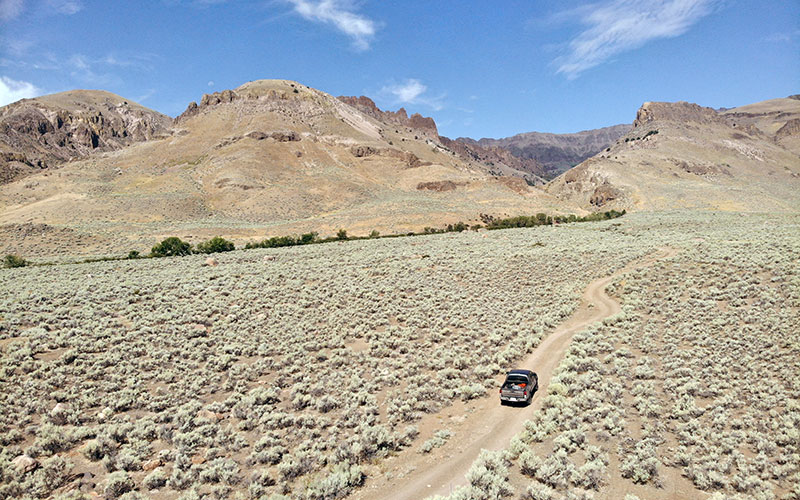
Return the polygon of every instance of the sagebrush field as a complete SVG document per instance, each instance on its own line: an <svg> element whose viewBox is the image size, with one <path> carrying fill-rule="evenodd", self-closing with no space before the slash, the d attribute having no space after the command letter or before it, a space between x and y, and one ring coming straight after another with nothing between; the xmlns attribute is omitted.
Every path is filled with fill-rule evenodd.
<svg viewBox="0 0 800 500"><path fill-rule="evenodd" d="M342 498L371 480L386 457L409 448L434 455L444 442L457 440L446 428L422 430L414 426L422 415L439 412L456 401L495 400L499 377L573 311L585 286L664 246L678 250L675 257L620 276L608 290L623 303L623 313L577 335L538 411L504 452L481 456L467 488L454 494L459 498L617 498L620 491L649 499L678 484L699 499L714 493L764 498L797 498L800 427L800 270L800 217L693 213L635 214L605 222L350 242L279 249L257 249L219 254L219 266L206 266L202 256L0 270L0 445L0 497L40 498L97 494L112 498Z"/></svg>

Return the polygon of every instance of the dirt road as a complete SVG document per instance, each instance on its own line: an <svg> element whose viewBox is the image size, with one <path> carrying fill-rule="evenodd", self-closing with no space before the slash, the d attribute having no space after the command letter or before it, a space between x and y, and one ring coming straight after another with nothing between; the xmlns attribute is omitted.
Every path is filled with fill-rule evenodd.
<svg viewBox="0 0 800 500"><path fill-rule="evenodd" d="M590 283L583 294L580 305L574 314L547 336L531 354L518 363L518 367L533 368L538 374L540 387L530 406L526 408L500 406L498 396L493 393L468 405L456 404L450 411L444 410L445 416L451 416L447 426L454 433L447 444L428 455L420 455L416 449L407 449L387 462L378 477L374 473L363 489L354 494L352 498L391 500L418 500L434 495L447 495L458 486L466 484L465 475L482 449L497 450L505 448L513 436L522 430L524 422L541 406L553 373L565 353L574 334L588 326L620 311L620 304L605 293L606 286L619 275L637 268L648 266L658 260L674 256L678 250L664 248L639 261L630 264L616 273ZM444 417L439 415L426 417L429 425Z"/></svg>

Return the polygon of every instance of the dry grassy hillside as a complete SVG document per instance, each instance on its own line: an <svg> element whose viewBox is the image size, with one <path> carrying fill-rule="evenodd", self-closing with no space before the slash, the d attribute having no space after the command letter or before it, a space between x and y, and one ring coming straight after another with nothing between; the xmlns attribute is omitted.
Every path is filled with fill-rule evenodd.
<svg viewBox="0 0 800 500"><path fill-rule="evenodd" d="M384 123L331 96L298 83L281 80L263 80L204 97L200 104L192 103L176 121L170 137L135 144L123 150L94 155L84 161L72 162L51 175L36 175L0 188L0 223L7 241L5 251L46 253L53 250L45 237L36 238L37 227L67 229L58 245L65 248L86 237L94 242L79 249L83 252L146 249L163 236L174 234L189 239L219 234L238 240L313 230L326 234L343 227L353 234L400 232L459 221L477 221L481 212L495 215L571 211L569 206L518 178L494 177L480 164L466 161L436 141L412 129ZM30 235L24 244L12 237L25 224Z"/></svg>
<svg viewBox="0 0 800 500"><path fill-rule="evenodd" d="M562 199L578 203L586 208L668 209L681 208L752 211L796 211L800 205L800 160L796 147L800 131L796 121L800 118L800 101L786 98L774 100L721 112L688 103L645 103L639 111L632 131L605 151L563 174L548 185L547 190Z"/></svg>

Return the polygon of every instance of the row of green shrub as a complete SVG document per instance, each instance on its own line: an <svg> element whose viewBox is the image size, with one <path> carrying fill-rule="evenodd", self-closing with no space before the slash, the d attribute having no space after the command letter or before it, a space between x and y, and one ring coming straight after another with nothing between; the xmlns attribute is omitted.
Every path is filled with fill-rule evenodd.
<svg viewBox="0 0 800 500"><path fill-rule="evenodd" d="M367 236L361 237L348 235L346 230L340 229L334 237L320 238L317 232L304 233L298 236L291 235L271 237L258 242L248 242L244 249L261 248L273 248L351 240L400 237L463 231L485 228L490 230L538 226L565 223L597 221L613 219L625 215L626 211L611 210L606 212L598 212L585 216L549 216L543 213L530 216L520 216L502 219L488 219L485 226L478 224L471 225L461 222L450 224L442 228L425 227L422 232L411 232L398 234L382 235L374 230ZM127 255L126 259L154 258L226 252L235 250L234 243L221 237L215 237L194 247L177 237L169 237L151 248L151 253L143 255L134 250ZM4 260L4 268L23 267L31 263L17 255L7 255ZM81 262L93 262L115 260L120 260L120 257L89 258Z"/></svg>
<svg viewBox="0 0 800 500"><path fill-rule="evenodd" d="M486 229L501 229L525 227L530 227L563 223L584 222L607 220L617 218L626 214L626 210L620 211L613 210L604 212L596 212L586 216L577 216L573 214L566 216L549 216L543 213L539 213L533 216L520 216L502 219L496 219L489 221L486 225Z"/></svg>
<svg viewBox="0 0 800 500"><path fill-rule="evenodd" d="M235 244L221 237L217 236L192 248L191 244L183 241L177 237L169 237L153 247L149 256L154 257L183 256L194 254L208 254L232 251L235 250ZM138 252L132 251L128 257L131 258L139 258Z"/></svg>

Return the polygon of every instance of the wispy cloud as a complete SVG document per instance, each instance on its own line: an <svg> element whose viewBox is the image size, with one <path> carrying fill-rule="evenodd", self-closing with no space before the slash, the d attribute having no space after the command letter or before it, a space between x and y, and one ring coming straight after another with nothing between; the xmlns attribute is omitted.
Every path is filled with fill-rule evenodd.
<svg viewBox="0 0 800 500"><path fill-rule="evenodd" d="M98 57L92 57L79 53L75 53L66 58L63 65L55 69L69 72L70 76L82 85L108 85L120 83L123 79L119 73L127 71L144 72L152 71L151 61L155 56L146 53L130 54L123 58L110 54Z"/></svg>
<svg viewBox="0 0 800 500"><path fill-rule="evenodd" d="M0 0L0 20L4 21L8 21L13 19L17 17L22 11L24 7L24 2L21 0Z"/></svg>
<svg viewBox="0 0 800 500"><path fill-rule="evenodd" d="M606 3L589 5L574 11L587 28L575 37L569 44L569 53L555 61L558 65L557 72L565 74L570 80L578 77L583 71L599 65L617 54L637 48L655 39L676 37L684 33L695 23L712 12L719 0L614 0Z"/></svg>
<svg viewBox="0 0 800 500"><path fill-rule="evenodd" d="M792 32L777 32L767 36L764 40L768 42L775 43L789 43L796 39L800 36L800 30L796 30Z"/></svg>
<svg viewBox="0 0 800 500"><path fill-rule="evenodd" d="M31 83L29 82L14 80L5 76L0 76L0 106L4 106L24 98L30 98L38 96L42 94L41 90Z"/></svg>
<svg viewBox="0 0 800 500"><path fill-rule="evenodd" d="M355 6L349 0L323 0L319 1L303 0L288 0L294 7L294 11L308 20L331 25L351 38L355 47L360 50L368 49L378 27L376 22L355 12Z"/></svg>
<svg viewBox="0 0 800 500"><path fill-rule="evenodd" d="M445 96L443 95L432 97L427 94L428 87L417 79L407 79L401 83L395 83L385 86L381 89L380 94L391 97L395 104L421 104L432 108L437 111L443 109L442 100Z"/></svg>
<svg viewBox="0 0 800 500"><path fill-rule="evenodd" d="M84 8L82 1L78 0L46 0L37 4L39 8L48 13L54 14L71 15L78 13ZM0 21L9 21L18 17L25 9L26 0L0 0Z"/></svg>
<svg viewBox="0 0 800 500"><path fill-rule="evenodd" d="M81 11L84 7L81 1L75 0L47 0L46 5L51 11L60 14L73 15Z"/></svg>

